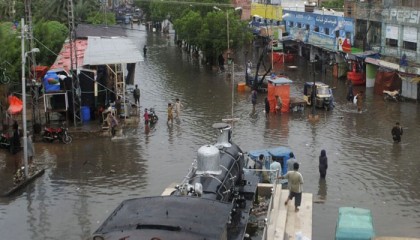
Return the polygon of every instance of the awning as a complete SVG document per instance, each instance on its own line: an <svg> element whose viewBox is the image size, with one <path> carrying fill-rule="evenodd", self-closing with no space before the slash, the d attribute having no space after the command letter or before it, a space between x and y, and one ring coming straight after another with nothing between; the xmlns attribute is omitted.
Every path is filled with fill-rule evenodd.
<svg viewBox="0 0 420 240"><path fill-rule="evenodd" d="M132 63L136 63L144 60L141 54L141 52L129 38L119 37L104 38L98 37L88 37L88 47L85 53L84 61L84 65L102 65L109 64Z"/></svg>
<svg viewBox="0 0 420 240"><path fill-rule="evenodd" d="M365 60L366 63L369 63L377 66L382 67L388 68L394 70L399 70L400 68L399 64L389 62L378 59L373 58L369 57L368 56Z"/></svg>
<svg viewBox="0 0 420 240"><path fill-rule="evenodd" d="M355 60L353 61L361 60L369 58L374 59L379 59L380 57L379 53L375 51L364 51L366 52L350 53L343 53L346 54L346 58L349 60Z"/></svg>
<svg viewBox="0 0 420 240"><path fill-rule="evenodd" d="M274 79L270 79L267 81L275 85L280 84L288 84L293 82L293 81L287 78L281 77L279 77Z"/></svg>

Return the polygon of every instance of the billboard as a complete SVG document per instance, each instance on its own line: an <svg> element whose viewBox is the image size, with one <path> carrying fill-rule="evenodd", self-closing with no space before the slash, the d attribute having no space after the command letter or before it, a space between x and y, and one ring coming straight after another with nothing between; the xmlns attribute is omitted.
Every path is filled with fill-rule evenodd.
<svg viewBox="0 0 420 240"><path fill-rule="evenodd" d="M341 47L341 49L345 38L346 45L353 45L354 29L354 19L338 16L296 11L284 10L283 12L285 16L284 20L285 22L286 30L293 39L315 45L326 49L337 50ZM343 39L340 45L338 39Z"/></svg>
<svg viewBox="0 0 420 240"><path fill-rule="evenodd" d="M272 5L264 4L252 3L251 6L251 16L255 16L256 15L262 18L267 19L271 19L279 21L282 20L283 13L282 8L280 5Z"/></svg>

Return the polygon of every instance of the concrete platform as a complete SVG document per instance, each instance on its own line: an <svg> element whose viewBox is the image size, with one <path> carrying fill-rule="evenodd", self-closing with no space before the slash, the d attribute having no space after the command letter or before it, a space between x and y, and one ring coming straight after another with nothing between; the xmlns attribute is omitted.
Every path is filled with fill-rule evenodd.
<svg viewBox="0 0 420 240"><path fill-rule="evenodd" d="M375 237L374 240L420 240L420 238L413 238L397 237Z"/></svg>

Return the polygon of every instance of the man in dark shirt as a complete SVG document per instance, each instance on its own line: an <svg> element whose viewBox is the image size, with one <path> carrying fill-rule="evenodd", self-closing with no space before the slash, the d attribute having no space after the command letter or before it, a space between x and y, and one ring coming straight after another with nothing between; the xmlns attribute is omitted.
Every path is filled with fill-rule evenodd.
<svg viewBox="0 0 420 240"><path fill-rule="evenodd" d="M399 123L400 122L396 122L396 125L393 127L391 132L393 137L394 142L399 143L401 141L401 137L403 134L403 130Z"/></svg>

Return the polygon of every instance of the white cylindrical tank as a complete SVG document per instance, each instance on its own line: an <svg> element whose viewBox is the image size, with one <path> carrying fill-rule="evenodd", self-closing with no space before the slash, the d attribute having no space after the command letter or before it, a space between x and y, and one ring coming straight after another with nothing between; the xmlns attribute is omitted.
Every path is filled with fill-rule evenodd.
<svg viewBox="0 0 420 240"><path fill-rule="evenodd" d="M220 153L218 148L212 145L206 145L204 146L203 146L198 149L197 160L197 169L196 174L208 174L217 175L221 174L220 163Z"/></svg>

